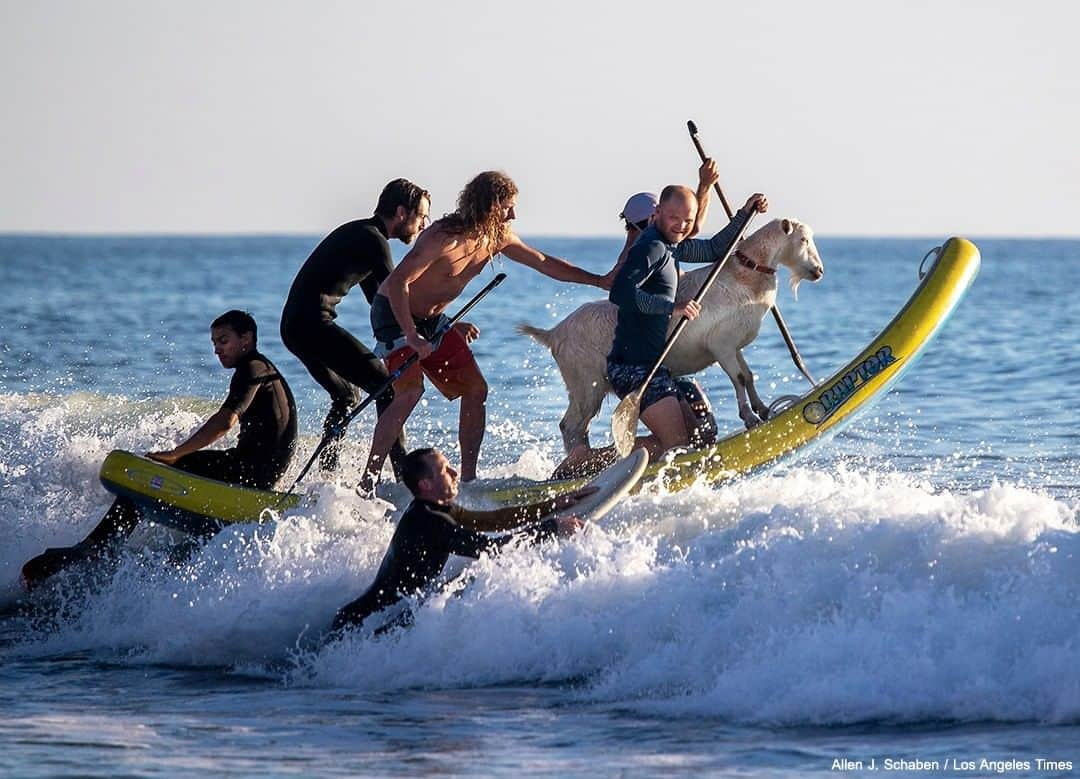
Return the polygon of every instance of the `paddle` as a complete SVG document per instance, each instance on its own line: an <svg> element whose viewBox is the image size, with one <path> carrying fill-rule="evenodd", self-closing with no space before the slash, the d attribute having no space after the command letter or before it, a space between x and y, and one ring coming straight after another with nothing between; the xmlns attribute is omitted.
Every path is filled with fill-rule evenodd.
<svg viewBox="0 0 1080 779"><path fill-rule="evenodd" d="M403 364L390 374L387 380L377 388L339 423L327 430L311 457L289 489L286 494L291 494L306 475L324 448L359 414L368 406L391 387L398 378L420 358L415 351ZM506 278L506 273L500 273L483 288L435 333L431 340L436 341L458 322L490 292Z"/></svg>
<svg viewBox="0 0 1080 779"><path fill-rule="evenodd" d="M778 327L796 367L812 385L817 385L816 381L808 371L799 353L778 307L774 304L771 310ZM698 138L698 131L696 125L692 120L688 120L687 125L691 138L703 162L708 158ZM733 211L717 181L713 186L721 201L723 207L729 220L733 217Z"/></svg>
<svg viewBox="0 0 1080 779"><path fill-rule="evenodd" d="M615 447L621 457L626 457L632 452L639 415L639 408L642 394L690 320L684 315L680 319L667 339L660 355L652 366L640 387L623 398L615 409L612 418L612 430ZM729 259L753 218L754 212L750 212L746 221L727 247L722 257L713 267L693 300L699 304Z"/></svg>

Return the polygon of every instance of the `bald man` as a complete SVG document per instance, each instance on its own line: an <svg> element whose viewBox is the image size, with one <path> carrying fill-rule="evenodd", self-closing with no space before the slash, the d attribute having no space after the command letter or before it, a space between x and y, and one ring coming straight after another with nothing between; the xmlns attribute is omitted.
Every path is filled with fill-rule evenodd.
<svg viewBox="0 0 1080 779"><path fill-rule="evenodd" d="M672 317L685 316L692 321L700 312L700 306L692 300L676 306L680 262L705 263L719 261L732 240L743 228L753 213L767 211L767 199L760 193L752 195L727 226L708 240L687 240L694 226L698 205L695 193L685 186L669 185L662 190L654 216L630 250L614 281L609 297L618 307L618 316L612 349L607 358L607 375L616 394L622 398L638 389L663 350ZM653 461L670 448L688 446L689 434L674 378L666 367L661 366L642 393L640 417L652 434L635 445L645 446Z"/></svg>

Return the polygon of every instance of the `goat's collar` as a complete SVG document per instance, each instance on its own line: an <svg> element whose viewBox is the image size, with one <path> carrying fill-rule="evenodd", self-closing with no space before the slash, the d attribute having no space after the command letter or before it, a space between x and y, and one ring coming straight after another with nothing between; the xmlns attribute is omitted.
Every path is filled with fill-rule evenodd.
<svg viewBox="0 0 1080 779"><path fill-rule="evenodd" d="M739 250L736 250L734 254L735 259L745 267L767 275L775 275L776 269L769 266L756 263Z"/></svg>

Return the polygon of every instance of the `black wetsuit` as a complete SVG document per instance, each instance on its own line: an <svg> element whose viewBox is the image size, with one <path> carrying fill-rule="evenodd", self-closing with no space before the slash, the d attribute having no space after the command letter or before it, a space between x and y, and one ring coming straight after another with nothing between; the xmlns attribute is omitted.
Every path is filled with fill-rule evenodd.
<svg viewBox="0 0 1080 779"><path fill-rule="evenodd" d="M239 417L239 433L236 447L225 450L205 449L190 453L178 459L172 466L186 472L222 481L262 489L271 489L287 468L293 452L297 432L295 403L289 386L273 364L254 349L237 363L223 407L234 411ZM84 541L73 547L49 549L23 566L22 573L27 586L34 586L71 563L98 554L107 544L130 535L141 519L141 512L135 503L126 497L118 497L100 522Z"/></svg>
<svg viewBox="0 0 1080 779"><path fill-rule="evenodd" d="M284 344L305 366L316 381L331 395L331 405L324 427L326 433L336 432L334 443L324 449L321 464L326 471L336 467L339 440L344 433L341 423L359 400L358 387L370 393L387 381L388 374L381 360L350 333L334 323L337 305L353 286L359 285L369 303L393 266L386 228L381 218L376 216L347 223L335 229L316 247L295 277L282 313L281 336ZM404 432L389 453L396 474L405 453ZM380 415L394 398L392 388L375 400Z"/></svg>
<svg viewBox="0 0 1080 779"><path fill-rule="evenodd" d="M444 505L416 498L401 517L374 581L364 594L341 609L333 621L335 630L362 623L367 617L412 595L423 595L437 579L452 554L474 558L485 552L489 552L524 534L538 541L554 537L557 531L556 519L536 520L554 510L554 501L490 511L472 511L453 504ZM482 531L505 530L529 521L533 523L519 528L521 532L505 532L487 536Z"/></svg>

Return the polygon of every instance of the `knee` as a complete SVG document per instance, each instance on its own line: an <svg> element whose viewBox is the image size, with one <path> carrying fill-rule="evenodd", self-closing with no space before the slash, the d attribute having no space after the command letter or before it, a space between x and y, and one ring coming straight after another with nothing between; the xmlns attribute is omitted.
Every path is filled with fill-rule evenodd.
<svg viewBox="0 0 1080 779"><path fill-rule="evenodd" d="M489 390L488 384L482 376L478 376L468 382L464 388L462 394L463 399L473 403L485 403L487 399Z"/></svg>
<svg viewBox="0 0 1080 779"><path fill-rule="evenodd" d="M393 403L399 407L403 406L410 409L416 405L424 394L425 389L422 384L418 384L395 389L395 391Z"/></svg>
<svg viewBox="0 0 1080 779"><path fill-rule="evenodd" d="M343 395L339 395L332 398L330 408L327 416L327 420L336 422L345 417L356 404L356 395L347 396Z"/></svg>

